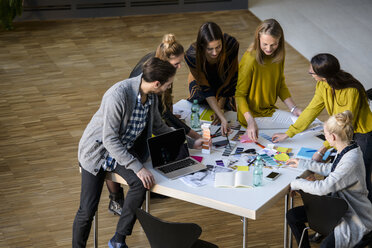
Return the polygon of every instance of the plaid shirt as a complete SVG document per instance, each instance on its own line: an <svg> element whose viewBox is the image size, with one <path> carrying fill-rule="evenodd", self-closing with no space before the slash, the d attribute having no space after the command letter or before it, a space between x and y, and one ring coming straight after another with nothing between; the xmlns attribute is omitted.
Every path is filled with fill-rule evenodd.
<svg viewBox="0 0 372 248"><path fill-rule="evenodd" d="M139 93L137 97L137 101L134 109L130 118L126 131L122 140L122 142L128 151L134 144L134 142L144 129L146 125L147 121L147 115L151 105L153 102L153 95L149 93L147 101L143 105L141 102L141 94ZM113 171L116 166L116 160L109 155L106 159L104 166L103 164L103 169L107 171Z"/></svg>

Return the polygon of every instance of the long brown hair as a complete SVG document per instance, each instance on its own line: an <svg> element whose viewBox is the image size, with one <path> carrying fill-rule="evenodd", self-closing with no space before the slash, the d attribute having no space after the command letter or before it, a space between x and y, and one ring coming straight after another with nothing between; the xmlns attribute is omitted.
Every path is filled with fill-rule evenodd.
<svg viewBox="0 0 372 248"><path fill-rule="evenodd" d="M267 19L260 23L255 32L255 38L253 43L249 46L248 50L249 52L256 51L256 59L259 64L263 65L264 63L264 59L265 55L260 46L260 37L262 34L266 34L271 36L279 40L278 48L276 49L272 55L273 59L273 63L280 62L284 59L285 53L285 43L283 30L280 24L274 19Z"/></svg>
<svg viewBox="0 0 372 248"><path fill-rule="evenodd" d="M184 49L182 45L176 41L175 35L170 33L163 36L162 43L160 43L156 50L155 57L167 61L173 56L177 57L183 54L184 53ZM172 95L173 87L173 83L171 87L172 88L167 89L166 91L162 93L161 98L161 103L163 107L162 113L163 115L168 108L172 111L173 99Z"/></svg>
<svg viewBox="0 0 372 248"><path fill-rule="evenodd" d="M334 96L336 90L348 88L354 88L358 90L360 96L361 102L364 101L368 102L368 101L365 89L361 83L350 74L340 69L340 64L336 57L330 54L326 53L322 53L314 56L311 60L311 64L315 74L326 79L327 83L331 86Z"/></svg>
<svg viewBox="0 0 372 248"><path fill-rule="evenodd" d="M217 98L223 88L230 82L238 68L238 63L234 61L231 65L227 65L225 69L225 64L228 60L227 59L227 54L226 41L223 33L220 27L216 23L212 22L207 22L202 24L199 30L196 43L194 45L196 48L196 61L197 81L201 82L200 78L202 73L206 72L206 50L210 42L215 41L221 40L222 48L218 58L217 64L218 68L217 72L219 77L225 82L216 92ZM228 70L227 77L225 77L225 70Z"/></svg>

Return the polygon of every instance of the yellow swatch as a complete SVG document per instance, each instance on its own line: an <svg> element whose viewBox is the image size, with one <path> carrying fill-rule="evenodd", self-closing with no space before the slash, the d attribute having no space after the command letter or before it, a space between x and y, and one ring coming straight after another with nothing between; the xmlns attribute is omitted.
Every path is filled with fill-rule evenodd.
<svg viewBox="0 0 372 248"><path fill-rule="evenodd" d="M278 147L275 149L279 152L285 153L288 152L289 148L282 147Z"/></svg>
<svg viewBox="0 0 372 248"><path fill-rule="evenodd" d="M200 116L200 120L208 121L212 121L212 116L214 113L214 111L212 109L208 108L206 109L202 112Z"/></svg>
<svg viewBox="0 0 372 248"><path fill-rule="evenodd" d="M237 166L237 170L240 171L249 171L249 166Z"/></svg>
<svg viewBox="0 0 372 248"><path fill-rule="evenodd" d="M289 157L286 153L282 153L274 155L274 157L276 160L285 162L286 161L290 158Z"/></svg>

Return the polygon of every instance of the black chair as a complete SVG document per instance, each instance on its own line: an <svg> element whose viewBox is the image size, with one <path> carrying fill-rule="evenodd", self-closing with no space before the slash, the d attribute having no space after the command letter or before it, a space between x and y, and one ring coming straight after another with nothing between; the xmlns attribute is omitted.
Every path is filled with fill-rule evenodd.
<svg viewBox="0 0 372 248"><path fill-rule="evenodd" d="M303 230L300 242L299 247L301 247L302 241L306 230L310 228L315 231L325 236L326 236L339 224L340 220L344 215L348 209L348 205L344 199L328 196L321 196L309 194L304 192L301 189L299 192L302 198L308 220L309 227L307 227ZM363 238L354 248L372 247L372 230L370 233L366 234Z"/></svg>
<svg viewBox="0 0 372 248"><path fill-rule="evenodd" d="M137 209L136 214L139 221L147 237L150 244L151 248L212 248L218 248L218 246L203 240L198 239L201 234L202 230L200 226L196 224L192 223L176 223L166 222L159 219L153 216L141 209Z"/></svg>

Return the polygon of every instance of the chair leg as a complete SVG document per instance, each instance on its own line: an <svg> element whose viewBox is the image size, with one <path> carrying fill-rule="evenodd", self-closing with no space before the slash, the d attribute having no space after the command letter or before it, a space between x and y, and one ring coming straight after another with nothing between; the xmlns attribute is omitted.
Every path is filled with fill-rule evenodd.
<svg viewBox="0 0 372 248"><path fill-rule="evenodd" d="M94 217L93 216L93 221L94 229L93 227L94 235L94 248L98 248L98 210L97 210Z"/></svg>
<svg viewBox="0 0 372 248"><path fill-rule="evenodd" d="M303 239L303 238L305 231L309 229L309 227L305 227L307 228L304 228L301 236L300 242L298 247L301 248L302 243Z"/></svg>

